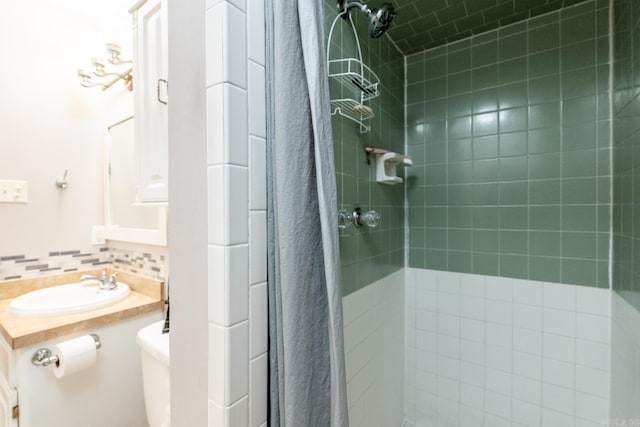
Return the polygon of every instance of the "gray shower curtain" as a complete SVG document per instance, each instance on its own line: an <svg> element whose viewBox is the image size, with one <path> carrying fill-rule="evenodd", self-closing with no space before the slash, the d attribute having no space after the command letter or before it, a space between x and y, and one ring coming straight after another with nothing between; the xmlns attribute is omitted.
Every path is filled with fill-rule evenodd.
<svg viewBox="0 0 640 427"><path fill-rule="evenodd" d="M321 0L267 0L265 4L267 35L267 128L268 230L270 396L270 427L348 427L344 354L337 216L337 202L326 55Z"/></svg>

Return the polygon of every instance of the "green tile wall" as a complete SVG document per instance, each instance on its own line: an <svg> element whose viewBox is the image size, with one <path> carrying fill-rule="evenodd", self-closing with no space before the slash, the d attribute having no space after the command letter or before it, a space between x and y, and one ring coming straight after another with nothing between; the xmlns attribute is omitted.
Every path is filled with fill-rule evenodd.
<svg viewBox="0 0 640 427"><path fill-rule="evenodd" d="M404 54L410 54L459 40L513 23L543 14L585 1L585 0L432 0L394 0L393 3L397 10L399 18L395 20L389 31L391 36Z"/></svg>
<svg viewBox="0 0 640 427"><path fill-rule="evenodd" d="M407 57L407 122L408 148L416 164L408 172L409 264L413 267L484 274L592 286L607 287L610 219L610 150L608 4L606 0L592 0L578 5Z"/></svg>
<svg viewBox="0 0 640 427"><path fill-rule="evenodd" d="M376 116L368 122L372 130L364 134L359 133L359 126L354 122L337 115L332 120L337 178L339 208L351 210L358 205L364 210L374 209L382 215L381 225L375 229L351 228L340 232L340 248L344 295L351 293L396 271L404 266L404 190L402 185L392 186L376 183L374 161L369 166L364 150L367 145L404 153L404 57L386 37L371 39L368 35L368 25L361 13L352 13L360 40L364 62L380 77L380 96L366 103L374 110ZM351 57L357 58L356 42L347 20L340 19L333 34L331 52L331 59ZM325 1L325 36L328 37L331 24L336 15L336 1ZM332 99L345 95L347 91L337 83L330 82Z"/></svg>
<svg viewBox="0 0 640 427"><path fill-rule="evenodd" d="M638 310L640 310L640 2L632 0L614 0L614 101L613 105L614 115L614 136L613 155L614 161L613 196L613 288Z"/></svg>

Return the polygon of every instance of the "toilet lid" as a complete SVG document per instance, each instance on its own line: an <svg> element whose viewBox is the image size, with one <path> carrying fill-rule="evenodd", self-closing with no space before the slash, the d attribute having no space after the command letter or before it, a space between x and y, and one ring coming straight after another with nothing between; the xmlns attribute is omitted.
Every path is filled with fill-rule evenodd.
<svg viewBox="0 0 640 427"><path fill-rule="evenodd" d="M137 342L140 347L154 358L166 366L169 366L170 359L169 346L169 333L163 334L162 331L164 321L160 320L149 325L140 330L137 335Z"/></svg>

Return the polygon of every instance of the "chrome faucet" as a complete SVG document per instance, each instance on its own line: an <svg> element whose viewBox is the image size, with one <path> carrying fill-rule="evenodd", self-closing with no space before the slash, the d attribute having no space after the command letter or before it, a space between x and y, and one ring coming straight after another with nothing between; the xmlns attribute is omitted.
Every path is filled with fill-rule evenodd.
<svg viewBox="0 0 640 427"><path fill-rule="evenodd" d="M84 275L80 277L81 282L94 281L98 282L100 290L114 290L117 286L116 279L117 273L114 273L107 277L105 270L102 270L101 276L91 275Z"/></svg>

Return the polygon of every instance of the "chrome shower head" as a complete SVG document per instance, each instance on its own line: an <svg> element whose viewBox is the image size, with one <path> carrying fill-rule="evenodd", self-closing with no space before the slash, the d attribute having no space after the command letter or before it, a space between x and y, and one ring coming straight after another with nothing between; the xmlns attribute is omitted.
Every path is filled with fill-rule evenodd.
<svg viewBox="0 0 640 427"><path fill-rule="evenodd" d="M347 0L338 0L338 8L340 13L343 14L345 19L348 17L350 9L356 7L360 9L364 13L368 15L369 19L369 30L371 38L377 38L383 35L387 30L396 14L393 5L387 2L383 3L380 8L370 8L366 5L358 2L350 2Z"/></svg>
<svg viewBox="0 0 640 427"><path fill-rule="evenodd" d="M377 38L386 32L396 14L394 7L389 3L383 3L379 9L372 9L368 12L370 20L369 28L371 37Z"/></svg>

